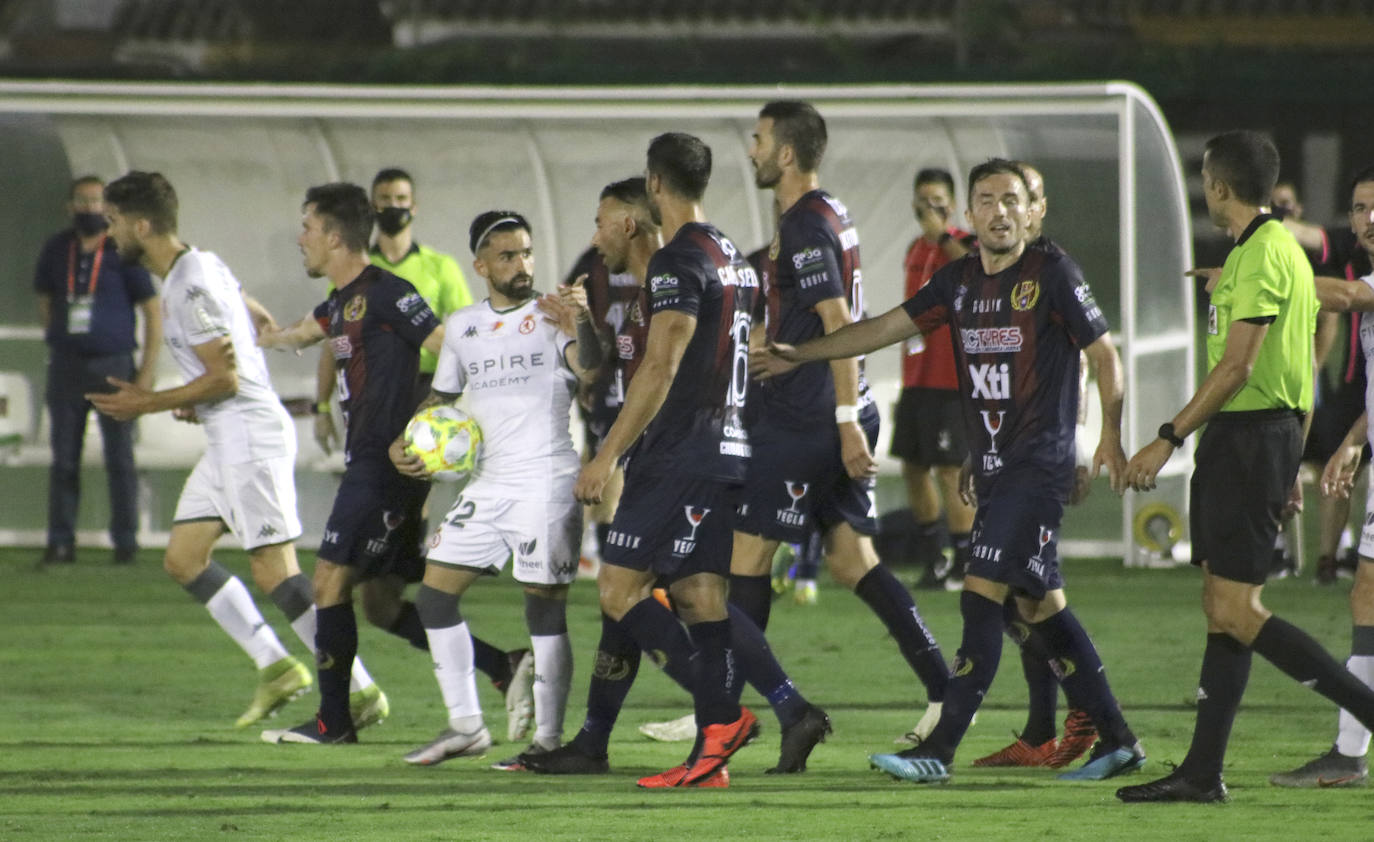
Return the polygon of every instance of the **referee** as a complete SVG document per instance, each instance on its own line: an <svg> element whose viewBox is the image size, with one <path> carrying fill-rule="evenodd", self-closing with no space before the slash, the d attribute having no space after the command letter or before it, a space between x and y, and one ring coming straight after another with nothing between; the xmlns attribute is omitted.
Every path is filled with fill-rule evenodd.
<svg viewBox="0 0 1374 842"><path fill-rule="evenodd" d="M1210 293L1207 334L1208 374L1192 399L1128 464L1125 480L1138 491L1155 488L1157 474L1185 437L1207 424L1198 445L1192 481L1190 522L1194 561L1203 569L1203 604L1209 626L1198 691L1197 717L1191 746L1183 762L1168 776L1146 784L1118 789L1117 797L1126 802L1225 801L1228 794L1221 775L1226 742L1248 679L1253 650L1286 674L1338 704L1368 726L1374 723L1374 693L1303 631L1272 614L1259 601L1280 520L1295 482L1304 439L1303 422L1313 403L1313 339L1318 308L1310 264L1300 245L1275 216L1262 210L1271 195L1279 169L1278 151L1263 134L1236 130L1213 138L1206 145L1202 168L1205 199L1212 222L1237 239Z"/></svg>

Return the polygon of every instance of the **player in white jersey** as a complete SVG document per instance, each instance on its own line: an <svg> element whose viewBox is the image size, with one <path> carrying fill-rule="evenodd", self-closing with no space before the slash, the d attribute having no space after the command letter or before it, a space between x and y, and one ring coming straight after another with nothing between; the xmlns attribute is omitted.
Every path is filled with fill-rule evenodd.
<svg viewBox="0 0 1374 842"><path fill-rule="evenodd" d="M179 419L204 424L208 446L187 480L177 504L163 566L171 577L202 603L225 632L252 658L259 671L259 683L251 705L235 724L241 728L274 714L285 703L305 693L314 681L309 669L289 653L259 612L243 582L210 558L213 544L227 528L249 554L254 581L283 612L302 641L313 651L315 616L311 585L299 569L293 542L303 531L297 515L293 468L296 448L295 428L273 390L263 353L255 344L255 326L271 320L264 309L245 294L236 278L216 255L187 246L177 237L177 195L161 174L133 171L105 187L110 232L124 260L139 262L163 280L164 339L186 382L180 387L154 391L111 378L112 392L87 396L99 411L121 420L170 409ZM360 666L355 673L357 714L370 725L385 715L386 699Z"/></svg>
<svg viewBox="0 0 1374 842"><path fill-rule="evenodd" d="M566 596L578 568L582 512L571 491L580 463L569 430L569 416L578 380L593 377L603 355L580 284L560 288L557 296L535 297L530 225L518 212L492 210L477 217L469 230L475 270L486 280L490 298L448 316L431 395L421 407L454 400L476 420L483 434L483 451L477 470L445 518L429 550L424 578L415 602L428 636L436 674L448 713L448 725L434 741L408 754L405 761L428 766L455 757L482 754L491 744L477 698L471 638L458 608L460 597L480 576L497 574L510 559L514 578L524 585L526 619L535 656L535 736L528 752L545 752L561 746L563 718L571 682L572 658L566 623ZM424 478L425 466L398 441L391 446L391 459L403 474ZM501 769L523 769L517 757L494 764Z"/></svg>

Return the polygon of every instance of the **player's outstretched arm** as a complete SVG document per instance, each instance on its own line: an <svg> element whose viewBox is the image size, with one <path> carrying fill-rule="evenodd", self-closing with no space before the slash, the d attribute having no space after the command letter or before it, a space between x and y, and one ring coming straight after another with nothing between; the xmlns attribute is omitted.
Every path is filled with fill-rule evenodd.
<svg viewBox="0 0 1374 842"><path fill-rule="evenodd" d="M1349 498L1357 477L1368 432L1368 416L1366 411L1358 417L1326 465L1321 476L1320 485L1323 494L1329 497L1344 499Z"/></svg>
<svg viewBox="0 0 1374 842"><path fill-rule="evenodd" d="M286 328L265 324L260 327L256 344L260 347L278 350L297 350L319 342L327 336L325 332L313 315L309 314Z"/></svg>
<svg viewBox="0 0 1374 842"><path fill-rule="evenodd" d="M1343 312L1357 311L1362 312L1374 311L1374 289L1362 282L1351 282L1341 278L1320 276L1314 279L1316 294L1322 310L1326 311Z"/></svg>
<svg viewBox="0 0 1374 842"><path fill-rule="evenodd" d="M867 438L857 420L857 407L859 392L859 366L857 357L847 357L830 361L837 410L836 421L840 439L842 460L850 477L857 478L876 475L878 467L869 448ZM851 324L853 319L845 299L836 297L818 302L814 308L821 320L827 336ZM841 420L841 415L854 415Z"/></svg>
<svg viewBox="0 0 1374 842"><path fill-rule="evenodd" d="M1090 366L1097 374L1097 383L1103 421L1098 445L1092 463L1091 474L1096 479L1103 467L1107 468L1111 489L1119 494L1124 493L1126 459L1121 442L1121 420L1124 394L1122 365L1109 333L1105 333L1086 348L1084 352Z"/></svg>
<svg viewBox="0 0 1374 842"><path fill-rule="evenodd" d="M756 378L763 379L785 373L805 362L853 357L869 353L915 335L919 331L904 309L899 306L879 316L855 322L826 335L794 347L772 342L765 348L750 352L750 371Z"/></svg>

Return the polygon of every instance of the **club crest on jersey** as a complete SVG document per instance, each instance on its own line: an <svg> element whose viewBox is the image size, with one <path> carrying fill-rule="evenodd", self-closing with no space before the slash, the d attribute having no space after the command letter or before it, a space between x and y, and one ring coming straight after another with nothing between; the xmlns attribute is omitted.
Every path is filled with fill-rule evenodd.
<svg viewBox="0 0 1374 842"><path fill-rule="evenodd" d="M535 330L536 324L535 317L531 314L527 314L521 321L518 329L520 334L527 335L531 333Z"/></svg>
<svg viewBox="0 0 1374 842"><path fill-rule="evenodd" d="M1034 308L1039 299L1040 291L1037 279L1028 279L1020 282L1014 286L1010 297L1012 308L1017 311L1026 311Z"/></svg>
<svg viewBox="0 0 1374 842"><path fill-rule="evenodd" d="M343 316L345 321L354 322L361 320L366 313L366 297L362 294L358 294L351 298L345 306L343 310Z"/></svg>
<svg viewBox="0 0 1374 842"><path fill-rule="evenodd" d="M804 525L805 513L797 509L797 506L807 493L810 483L795 482L790 480L784 480L783 484L791 501L787 509L778 509L775 514L777 522L790 526L799 527Z"/></svg>
<svg viewBox="0 0 1374 842"><path fill-rule="evenodd" d="M684 511L686 519L690 527L690 531L685 537L673 539L673 555L681 557L691 554L694 550L697 529L711 510L710 508L685 505Z"/></svg>

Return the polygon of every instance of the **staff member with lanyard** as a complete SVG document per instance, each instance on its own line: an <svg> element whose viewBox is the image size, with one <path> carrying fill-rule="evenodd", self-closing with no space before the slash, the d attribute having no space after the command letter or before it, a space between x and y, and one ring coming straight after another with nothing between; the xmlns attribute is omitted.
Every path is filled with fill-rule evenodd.
<svg viewBox="0 0 1374 842"><path fill-rule="evenodd" d="M39 313L49 351L46 400L51 420L52 463L50 473L47 546L39 564L74 562L75 528L80 492L80 464L89 405L84 393L109 390L105 377L112 376L152 388L157 354L162 343L161 312L156 292L148 272L136 265L127 265L119 258L113 241L106 238L102 179L85 175L72 183L68 204L74 226L49 238L39 257L34 283ZM110 500L110 531L116 564L133 563L137 549L137 482L133 457L133 422L120 422L99 414ZM135 306L143 312L142 356L135 374Z"/></svg>

